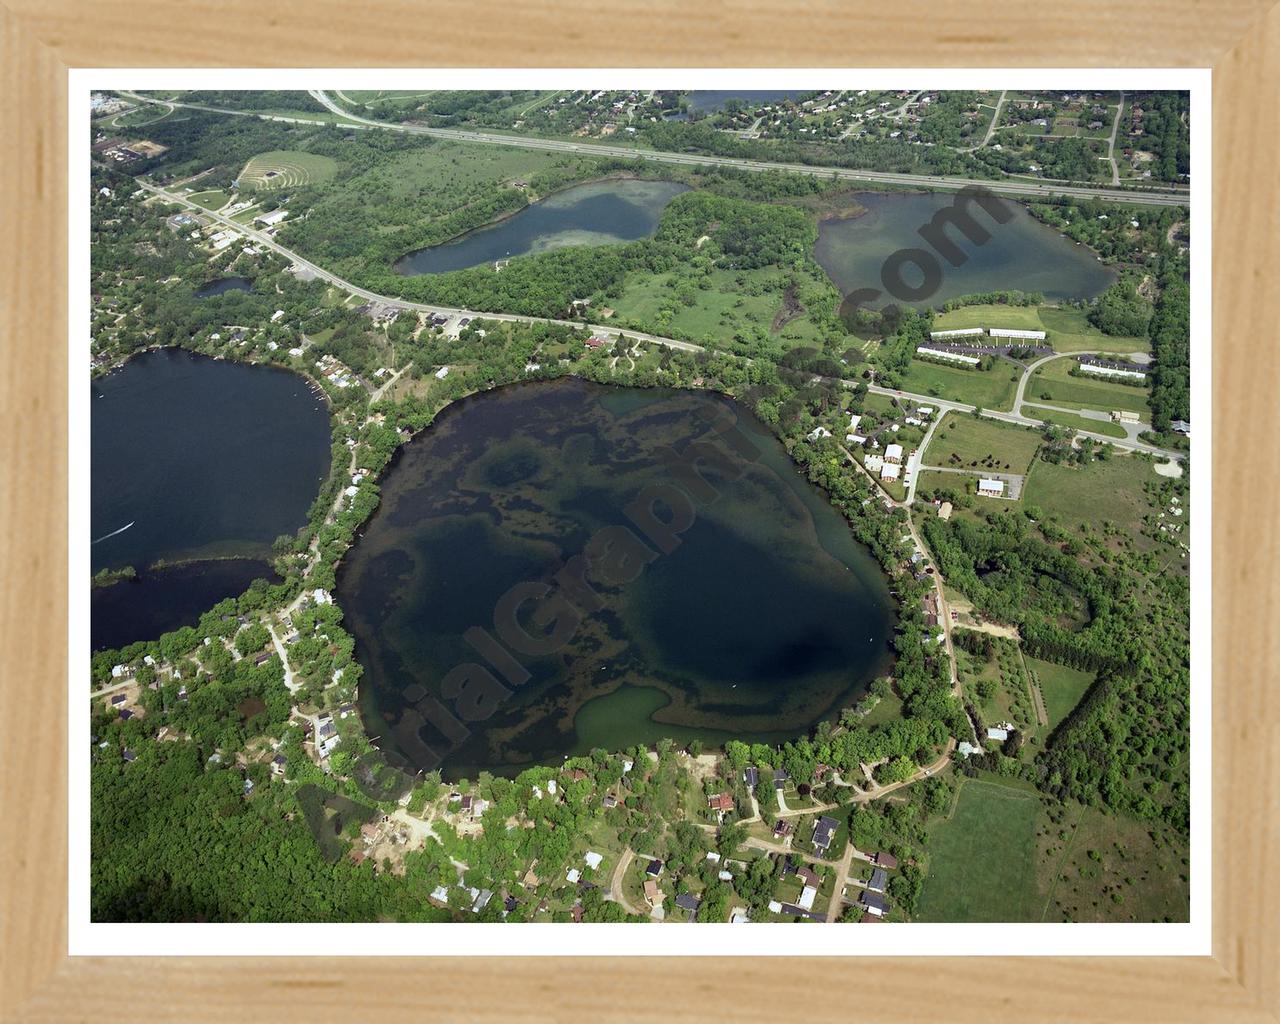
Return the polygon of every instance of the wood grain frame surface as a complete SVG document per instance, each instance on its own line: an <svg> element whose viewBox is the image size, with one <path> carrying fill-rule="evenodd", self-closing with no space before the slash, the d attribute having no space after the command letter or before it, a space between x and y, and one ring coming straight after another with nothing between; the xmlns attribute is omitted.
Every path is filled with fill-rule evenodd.
<svg viewBox="0 0 1280 1024"><path fill-rule="evenodd" d="M805 1012L814 997L837 1017L906 1022L991 1018L1036 1021L1280 1021L1280 763L1276 480L1280 477L1280 365L1273 336L1280 319L1280 229L1275 184L1280 168L1280 12L1266 0L1111 2L796 2L604 4L598 0L558 0L506 6L480 0L333 2L0 0L0 115L3 145L0 287L0 801L0 1013L5 1021L124 1020L294 1020L618 1021L773 1020ZM569 963L536 959L72 958L67 955L67 621L66 100L68 67L232 67L699 67L1213 67L1214 570L1213 956L1194 958L985 958L731 961L727 959L585 958Z"/></svg>

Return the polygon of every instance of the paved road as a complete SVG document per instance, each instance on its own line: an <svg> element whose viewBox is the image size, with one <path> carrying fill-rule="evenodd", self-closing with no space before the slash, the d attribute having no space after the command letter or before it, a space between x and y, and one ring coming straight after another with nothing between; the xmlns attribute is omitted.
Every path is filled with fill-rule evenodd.
<svg viewBox="0 0 1280 1024"><path fill-rule="evenodd" d="M990 141L997 129L1002 108L1006 100L1007 90L1002 90L990 123L981 142L975 146L969 148L964 152L973 152L982 148L989 144Z"/></svg>
<svg viewBox="0 0 1280 1024"><path fill-rule="evenodd" d="M957 190L970 186L984 187L997 194L1025 198L1055 195L1160 206L1188 206L1188 193L1174 189L1110 190L1067 185L1051 182L1024 182L906 174L641 149L625 146L511 135L490 132L395 124L370 119L348 112L325 93L317 89L310 94L332 112L346 119L337 125L351 130L388 130L471 143L496 145L626 159L640 159L687 166L732 167L754 171L781 171L855 182L868 182L940 190ZM175 102L171 105L215 113L252 117L283 123L328 125L334 122L319 119L266 114ZM120 93L143 102L163 103L122 89Z"/></svg>
<svg viewBox="0 0 1280 1024"><path fill-rule="evenodd" d="M310 95L332 112L367 127L471 142L573 152L588 155L642 159L687 165L728 166L757 171L777 170L856 181L878 182L918 187L957 189L972 185L985 187L996 193L1017 196L1063 195L1078 198L1092 198L1139 202L1151 205L1188 205L1187 195L1173 190L1138 192L1106 190L1044 182L1027 183L992 180L868 171L799 164L648 150L623 146L529 137L460 129L443 129L417 125L402 125L374 120L350 113L321 90L312 90Z"/></svg>
<svg viewBox="0 0 1280 1024"><path fill-rule="evenodd" d="M1113 354L1097 350L1082 350L1076 352L1051 354L1028 365L1019 381L1013 407L1013 414L1027 418L1023 410L1025 406L1059 412L1105 422L1111 422L1109 411L1064 408L1050 404L1025 401L1025 392L1034 372L1045 364L1056 359L1085 355L1108 355ZM1139 440L1139 434L1152 428L1148 423L1119 423L1126 432L1126 444L1143 451L1142 444ZM1105 436L1082 431L1089 437Z"/></svg>

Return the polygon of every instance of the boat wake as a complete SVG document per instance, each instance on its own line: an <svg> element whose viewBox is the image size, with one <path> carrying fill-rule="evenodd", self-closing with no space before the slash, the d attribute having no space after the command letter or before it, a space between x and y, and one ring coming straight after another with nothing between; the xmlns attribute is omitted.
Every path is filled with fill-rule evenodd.
<svg viewBox="0 0 1280 1024"><path fill-rule="evenodd" d="M104 540L122 533L134 525L136 521L131 521L130 523L114 531L92 541L91 544L96 544Z"/></svg>

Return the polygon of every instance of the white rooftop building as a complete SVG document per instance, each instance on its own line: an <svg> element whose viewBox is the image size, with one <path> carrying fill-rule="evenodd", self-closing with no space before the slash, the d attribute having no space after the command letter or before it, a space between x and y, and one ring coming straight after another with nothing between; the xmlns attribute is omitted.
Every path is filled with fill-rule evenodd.
<svg viewBox="0 0 1280 1024"><path fill-rule="evenodd" d="M983 478L978 481L977 491L979 495L994 497L1004 497L1005 485L1003 480L987 479Z"/></svg>
<svg viewBox="0 0 1280 1024"><path fill-rule="evenodd" d="M277 209L277 210L255 217L255 222L260 223L266 226L271 226L279 223L287 217L288 213L285 209Z"/></svg>
<svg viewBox="0 0 1280 1024"><path fill-rule="evenodd" d="M901 471L901 465L887 463L882 466L880 475L882 480L894 480L899 478Z"/></svg>
<svg viewBox="0 0 1280 1024"><path fill-rule="evenodd" d="M989 331L990 336L994 338L1000 338L1034 340L1044 340L1047 332L1030 330L995 328L991 328Z"/></svg>
<svg viewBox="0 0 1280 1024"><path fill-rule="evenodd" d="M1126 379L1131 379L1143 381L1146 379L1146 374L1140 371L1119 369L1090 363L1079 363L1080 372L1097 376Z"/></svg>
<svg viewBox="0 0 1280 1024"><path fill-rule="evenodd" d="M916 350L917 354L939 359L970 365L977 365L980 361L978 357L919 345Z"/></svg>
<svg viewBox="0 0 1280 1024"><path fill-rule="evenodd" d="M935 340L964 337L980 336L984 334L984 328L980 327L959 329L936 331L930 331L930 338Z"/></svg>
<svg viewBox="0 0 1280 1024"><path fill-rule="evenodd" d="M886 447L883 460L887 463L900 463L902 459L904 450L902 444L893 443Z"/></svg>

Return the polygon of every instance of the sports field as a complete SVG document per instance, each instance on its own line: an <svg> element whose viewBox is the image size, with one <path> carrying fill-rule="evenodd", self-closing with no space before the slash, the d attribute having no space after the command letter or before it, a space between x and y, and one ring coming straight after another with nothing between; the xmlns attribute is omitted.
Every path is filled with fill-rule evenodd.
<svg viewBox="0 0 1280 1024"><path fill-rule="evenodd" d="M240 173L238 181L242 188L264 190L287 188L323 183L332 179L337 171L337 162L329 157L305 152L285 150L262 153L251 158Z"/></svg>
<svg viewBox="0 0 1280 1024"><path fill-rule="evenodd" d="M1037 886L1036 825L1041 803L1034 792L980 779L964 780L952 816L932 826L929 839L929 866L915 917L920 922L1010 922L1039 920L1044 903Z"/></svg>

